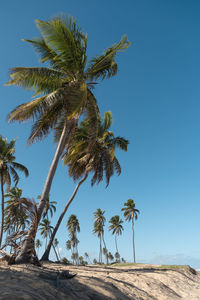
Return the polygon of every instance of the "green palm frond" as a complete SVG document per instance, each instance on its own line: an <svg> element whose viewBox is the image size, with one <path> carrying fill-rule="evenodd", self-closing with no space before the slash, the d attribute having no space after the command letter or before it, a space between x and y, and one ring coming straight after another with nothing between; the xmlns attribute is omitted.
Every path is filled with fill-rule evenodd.
<svg viewBox="0 0 200 300"><path fill-rule="evenodd" d="M66 75L60 72L53 69L41 67L29 68L21 67L11 68L10 78L11 77L10 81L7 82L6 85L16 85L28 90L34 90L36 96L38 93L46 94L56 90L57 89L62 86L63 83L67 82L67 80Z"/></svg>
<svg viewBox="0 0 200 300"><path fill-rule="evenodd" d="M27 178L29 176L29 172L27 168L23 165L19 163L15 162L14 163L13 161L12 166L19 171L24 173Z"/></svg>
<svg viewBox="0 0 200 300"><path fill-rule="evenodd" d="M19 176L15 170L11 165L10 168L10 172L12 176L13 180L16 186L18 184L19 180Z"/></svg>
<svg viewBox="0 0 200 300"><path fill-rule="evenodd" d="M80 30L76 24L76 21L71 17L56 17L47 22L38 20L36 20L36 24L40 31L46 44L54 51L59 55L59 57L63 62L63 69L73 77L78 72L83 72L85 64L85 55L87 39Z"/></svg>
<svg viewBox="0 0 200 300"><path fill-rule="evenodd" d="M42 63L47 62L55 69L61 71L62 71L63 67L63 62L57 53L46 44L45 40L41 37L31 40L29 39L24 39L24 41L29 42L40 56L41 58L40 60Z"/></svg>
<svg viewBox="0 0 200 300"><path fill-rule="evenodd" d="M86 78L93 81L93 80L109 78L117 74L117 65L115 61L116 53L124 50L128 48L130 44L130 42L128 41L126 36L123 36L121 40L118 44L115 44L111 47L107 49L103 55L99 55L94 58L89 62L89 66L86 72Z"/></svg>

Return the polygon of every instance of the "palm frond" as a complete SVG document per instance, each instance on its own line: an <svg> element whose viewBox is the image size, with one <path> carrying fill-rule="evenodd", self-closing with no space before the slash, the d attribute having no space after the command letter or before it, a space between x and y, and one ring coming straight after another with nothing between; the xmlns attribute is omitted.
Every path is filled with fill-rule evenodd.
<svg viewBox="0 0 200 300"><path fill-rule="evenodd" d="M49 93L56 90L57 88L61 87L64 82L67 82L66 74L64 74L60 72L53 69L42 67L37 67L33 68L27 67L29 68L21 67L11 68L10 78L12 78L5 84L8 85L15 85L23 88L29 90L34 90L36 95L40 93L45 94Z"/></svg>
<svg viewBox="0 0 200 300"><path fill-rule="evenodd" d="M107 49L103 55L101 55L97 56L90 61L89 66L86 72L86 78L93 81L93 80L109 78L117 74L117 65L115 61L116 53L124 50L128 48L130 44L130 42L128 41L126 36L123 36L121 40L118 44L115 44L111 47Z"/></svg>

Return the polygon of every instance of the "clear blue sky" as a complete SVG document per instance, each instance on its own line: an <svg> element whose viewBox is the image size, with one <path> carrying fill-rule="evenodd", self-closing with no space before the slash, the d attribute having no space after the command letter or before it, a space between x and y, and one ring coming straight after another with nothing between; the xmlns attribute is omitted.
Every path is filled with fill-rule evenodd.
<svg viewBox="0 0 200 300"><path fill-rule="evenodd" d="M30 130L31 123L20 124L14 123L8 124L6 120L7 115L14 107L31 99L32 93L19 88L3 86L9 76L9 68L17 66L39 66L38 57L29 45L20 39L37 37L39 33L34 23L35 19L46 20L61 13L69 14L76 18L82 30L88 34L88 57L98 54L114 43L119 41L123 34L127 34L132 44L128 50L118 56L119 71L117 76L98 85L95 92L101 112L112 110L114 119L113 129L116 135L124 136L130 140L128 153L117 153L122 167L122 176L112 178L109 187L105 190L105 182L91 188L89 180L82 186L78 195L71 206L57 236L63 256L70 257L65 248L65 243L68 238L65 223L70 214L75 213L79 219L81 228L79 249L80 255L87 251L93 258L98 256L99 242L92 233L93 225L93 212L99 207L105 211L107 220L105 238L110 251L115 252L114 238L107 230L109 219L114 215L119 214L124 202L132 197L141 213L135 227L137 260L142 262L190 264L195 267L200 267L200 240L199 236L200 222L200 122L199 116L200 108L200 21L199 17L200 1L170 0L138 0L80 1L56 0L42 1L36 0L32 3L26 0L1 2L0 18L1 36L0 59L0 97L1 101L0 120L0 133L9 139L17 138L16 151L17 161L26 165L29 169L31 176L27 179L22 178L18 186L23 188L24 196L36 198L41 192L55 148L51 136L42 142L28 147L26 143ZM51 190L51 200L58 201L57 212L59 213L71 194L75 186L67 174L67 169L60 164ZM131 224L124 223L124 233L119 239L119 251L126 260L132 260L131 235ZM58 214L52 219L55 224Z"/></svg>

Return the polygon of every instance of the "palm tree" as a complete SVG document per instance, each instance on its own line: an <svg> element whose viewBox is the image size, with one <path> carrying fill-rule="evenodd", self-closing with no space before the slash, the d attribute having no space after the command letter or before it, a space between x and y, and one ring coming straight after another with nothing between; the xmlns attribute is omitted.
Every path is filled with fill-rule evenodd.
<svg viewBox="0 0 200 300"><path fill-rule="evenodd" d="M47 240L50 235L51 235L53 228L54 227L50 225L50 221L46 219L45 220L44 218L40 224L40 230L41 236L42 236L46 239L45 248L47 247Z"/></svg>
<svg viewBox="0 0 200 300"><path fill-rule="evenodd" d="M31 40L24 40L31 44L39 54L43 63L49 63L50 68L44 67L28 68L20 67L12 68L10 77L10 81L6 85L17 85L29 90L31 89L35 91L35 99L19 106L12 111L9 116L9 120L22 122L32 118L34 122L28 142L31 143L44 137L52 130L56 128L60 131L60 136L56 152L49 170L38 208L38 221L40 221L58 163L65 147L73 137L80 117L83 113L89 121L90 125L90 135L91 141L95 141L96 137L98 115L99 113L96 99L91 89L97 81L114 76L117 72L116 54L128 48L130 44L125 35L118 44L115 44L109 48L101 55L96 56L87 63L87 35L82 33L75 20L71 17L57 17L47 21L36 20L37 26L41 33L41 37ZM33 246L36 233L31 225L24 244L15 261L19 263L31 260L31 256L34 251Z"/></svg>
<svg viewBox="0 0 200 300"><path fill-rule="evenodd" d="M30 221L28 217L27 208L27 198L23 197L22 196L22 189L15 187L11 189L10 189L9 193L5 194L4 197L9 199L5 202L7 205L5 209L5 220L4 231L9 231L9 233L21 230L23 230L29 225Z"/></svg>
<svg viewBox="0 0 200 300"><path fill-rule="evenodd" d="M72 214L69 218L67 222L67 226L71 240L71 244L73 252L72 253L73 256L77 264L78 262L78 245L77 232L80 232L80 227L79 222L76 216L77 215Z"/></svg>
<svg viewBox="0 0 200 300"><path fill-rule="evenodd" d="M116 252L119 253L117 243L117 236L121 235L123 230L124 230L123 226L122 225L123 222L117 214L116 216L114 216L110 219L109 223L111 223L111 225L109 227L110 232L112 229L112 234L115 235L115 242L116 248Z"/></svg>
<svg viewBox="0 0 200 300"><path fill-rule="evenodd" d="M102 225L99 223L94 222L94 225L93 232L95 235L96 233L100 241L100 245L99 256L99 264L103 263L102 262L102 232L103 228L102 230Z"/></svg>
<svg viewBox="0 0 200 300"><path fill-rule="evenodd" d="M113 121L111 112L105 112L103 121L99 119L97 139L93 146L91 150L89 146L90 134L88 124L89 123L85 121L80 124L79 128L76 133L74 141L68 151L64 156L64 164L68 164L69 168L69 174L75 181L82 177L82 178L77 185L71 197L66 204L57 222L48 245L41 259L42 260L48 260L51 247L54 238L65 214L69 206L72 202L78 191L78 190L82 183L84 183L88 176L90 172L94 173L91 181L91 185L93 185L97 182L98 183L103 180L104 175L108 186L111 176L114 174L115 170L119 176L121 172L121 168L118 160L115 155L115 149L119 148L127 152L127 148L129 141L121 137L115 137L112 131L109 130L111 125ZM104 233L102 237L105 247Z"/></svg>
<svg viewBox="0 0 200 300"><path fill-rule="evenodd" d="M135 249L134 236L134 219L136 220L138 219L138 215L140 212L139 210L135 208L135 203L133 199L128 199L124 204L125 207L122 208L121 211L124 211L124 217L127 222L127 219L130 223L130 221L132 222L132 226L133 242L133 253L134 263L136 263Z"/></svg>
<svg viewBox="0 0 200 300"><path fill-rule="evenodd" d="M99 207L94 213L95 220L94 225L94 233L98 233L98 235L100 239L100 246L101 244L101 240L103 241L104 245L104 252L107 253L107 248L105 243L104 234L104 228L106 219L104 215L105 213L105 211L102 211ZM106 254L105 254L107 263L108 265L108 259ZM100 251L102 254L102 247L100 247ZM96 230L97 228L97 232ZM102 260L102 257L101 258Z"/></svg>
<svg viewBox="0 0 200 300"><path fill-rule="evenodd" d="M39 253L39 249L42 245L41 241L38 239L37 238L35 246L38 250L37 256Z"/></svg>
<svg viewBox="0 0 200 300"><path fill-rule="evenodd" d="M52 218L54 212L56 212L56 206L57 202L55 201L50 201L49 194L46 200L43 212L43 218L45 218L49 219L49 212L51 217ZM41 196L36 197L39 199L41 199Z"/></svg>
<svg viewBox="0 0 200 300"><path fill-rule="evenodd" d="M114 258L111 252L108 252L108 258L111 262L115 259Z"/></svg>
<svg viewBox="0 0 200 300"><path fill-rule="evenodd" d="M57 260L61 260L61 258L58 246L59 242L57 238L55 238L53 243L56 251L57 252L57 256L59 259Z"/></svg>
<svg viewBox="0 0 200 300"><path fill-rule="evenodd" d="M1 217L0 238L0 247L1 245L3 236L4 220L4 187L5 183L7 186L7 192L9 191L11 184L11 176L16 186L18 184L19 180L19 176L17 171L23 172L27 178L28 174L29 175L28 169L23 165L15 161L16 159L15 154L14 156L15 150L15 144L16 140L12 140L9 142L4 138L0 135L0 171L1 193L1 198L2 196L1 205Z"/></svg>

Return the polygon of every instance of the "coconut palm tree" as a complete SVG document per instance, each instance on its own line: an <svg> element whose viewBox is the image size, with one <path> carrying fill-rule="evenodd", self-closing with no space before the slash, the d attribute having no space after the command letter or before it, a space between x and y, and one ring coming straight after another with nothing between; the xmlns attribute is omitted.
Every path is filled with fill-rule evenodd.
<svg viewBox="0 0 200 300"><path fill-rule="evenodd" d="M48 260L49 255L52 243L55 236L65 214L69 206L72 202L77 193L79 188L86 180L89 174L93 172L93 176L91 181L91 185L93 185L97 182L98 184L105 176L108 187L111 176L114 174L115 170L119 176L121 172L121 168L118 160L115 155L115 149L118 148L127 152L127 148L129 141L121 137L115 137L113 132L109 130L113 121L111 112L105 112L103 122L101 119L99 120L97 137L96 141L93 145L92 150L89 146L90 134L89 129L88 122L85 121L80 124L79 128L76 133L74 141L69 149L67 153L65 153L63 159L65 164L69 166L69 174L75 181L82 177L82 178L77 185L71 197L66 204L57 222L48 245L43 255L41 260ZM102 236L105 248L104 232Z"/></svg>
<svg viewBox="0 0 200 300"><path fill-rule="evenodd" d="M37 238L35 246L37 250L38 248L38 251L37 256L39 253L39 249L42 245L41 241L38 239Z"/></svg>
<svg viewBox="0 0 200 300"><path fill-rule="evenodd" d="M100 245L101 243L101 239L103 242L105 251L104 249L104 252L106 257L107 265L108 263L108 259L106 254L107 252L107 248L105 243L104 234L104 228L106 219L104 215L105 213L105 211L102 211L99 207L94 213L95 222L94 223L94 233L97 233L100 239ZM100 251L102 254L102 247L100 247ZM97 232L96 230L97 228ZM101 258L102 260L102 257Z"/></svg>
<svg viewBox="0 0 200 300"><path fill-rule="evenodd" d="M114 257L111 252L108 252L108 259L112 262L114 259Z"/></svg>
<svg viewBox="0 0 200 300"><path fill-rule="evenodd" d="M136 263L135 249L134 236L134 219L137 220L140 213L140 211L139 210L135 208L135 203L133 199L128 199L124 204L125 207L124 207L120 210L124 212L124 217L126 221L132 222L132 226L133 242L133 255L134 263Z"/></svg>
<svg viewBox="0 0 200 300"><path fill-rule="evenodd" d="M57 256L59 259L57 260L61 260L61 258L58 246L59 242L57 238L55 238L53 243L56 251L57 252Z"/></svg>
<svg viewBox="0 0 200 300"><path fill-rule="evenodd" d="M77 264L78 264L78 256L79 258L78 251L78 242L79 242L77 238L77 232L80 232L80 227L79 222L76 216L77 215L72 214L69 218L67 222L67 226L69 233L71 239L70 239L73 252L72 253L73 257Z"/></svg>
<svg viewBox="0 0 200 300"><path fill-rule="evenodd" d="M29 90L31 89L35 91L35 99L19 106L12 111L9 116L9 120L22 122L32 118L34 122L28 142L31 143L44 137L52 130L58 127L61 133L56 152L49 170L38 208L38 220L40 221L58 163L64 149L69 142L73 138L80 116L84 114L89 121L90 125L90 135L91 141L95 141L97 129L98 112L97 101L91 89L97 81L114 76L117 72L116 54L121 51L125 50L130 44L125 35L118 44L115 44L109 48L101 55L96 56L87 63L87 35L82 32L72 17L57 17L47 21L36 20L37 26L41 33L41 37L25 41L31 44L40 55L42 63L48 63L50 67L38 67L34 68L16 67L11 70L10 80L6 85L17 85ZM32 225L22 247L15 261L20 263L31 260L31 256L34 250L33 247L36 233Z"/></svg>
<svg viewBox="0 0 200 300"><path fill-rule="evenodd" d="M112 217L109 222L111 225L109 226L109 230L112 231L112 234L115 235L115 242L116 248L116 252L119 253L117 243L117 236L121 235L123 230L124 230L123 226L122 225L123 222L118 215L116 215Z"/></svg>
<svg viewBox="0 0 200 300"><path fill-rule="evenodd" d="M93 231L94 234L97 234L98 237L100 242L99 247L100 245L99 254L99 264L102 264L102 232L103 228L102 230L102 225L99 223L94 222L94 226Z"/></svg>
<svg viewBox="0 0 200 300"><path fill-rule="evenodd" d="M15 161L16 159L15 154L14 156L15 150L15 144L16 140L12 140L9 142L4 138L0 135L0 172L1 194L1 198L2 196L1 205L1 217L0 238L0 247L1 245L3 236L4 222L4 186L6 183L7 187L6 191L8 192L10 188L11 184L11 178L12 178L15 184L16 185L17 185L19 181L19 177L18 172L19 171L25 174L26 178L29 174L28 169L23 165Z"/></svg>
<svg viewBox="0 0 200 300"><path fill-rule="evenodd" d="M45 249L47 246L47 240L50 235L51 235L53 228L54 227L50 225L50 221L46 219L43 219L41 223L40 224L40 230L41 236L45 238L46 240L45 245Z"/></svg>
<svg viewBox="0 0 200 300"><path fill-rule="evenodd" d="M53 216L53 213L57 212L56 211L56 206L57 202L55 201L50 201L50 199L49 194L46 200L43 212L43 218L45 218L49 219L49 212L52 219ZM40 196L36 197L39 199L42 197Z"/></svg>
<svg viewBox="0 0 200 300"><path fill-rule="evenodd" d="M9 193L5 194L5 198L10 198L5 202L7 205L5 209L5 220L4 231L9 231L9 234L16 231L23 230L29 225L30 221L27 210L27 198L23 197L22 196L22 189L16 187L12 187L14 188L10 189Z"/></svg>

